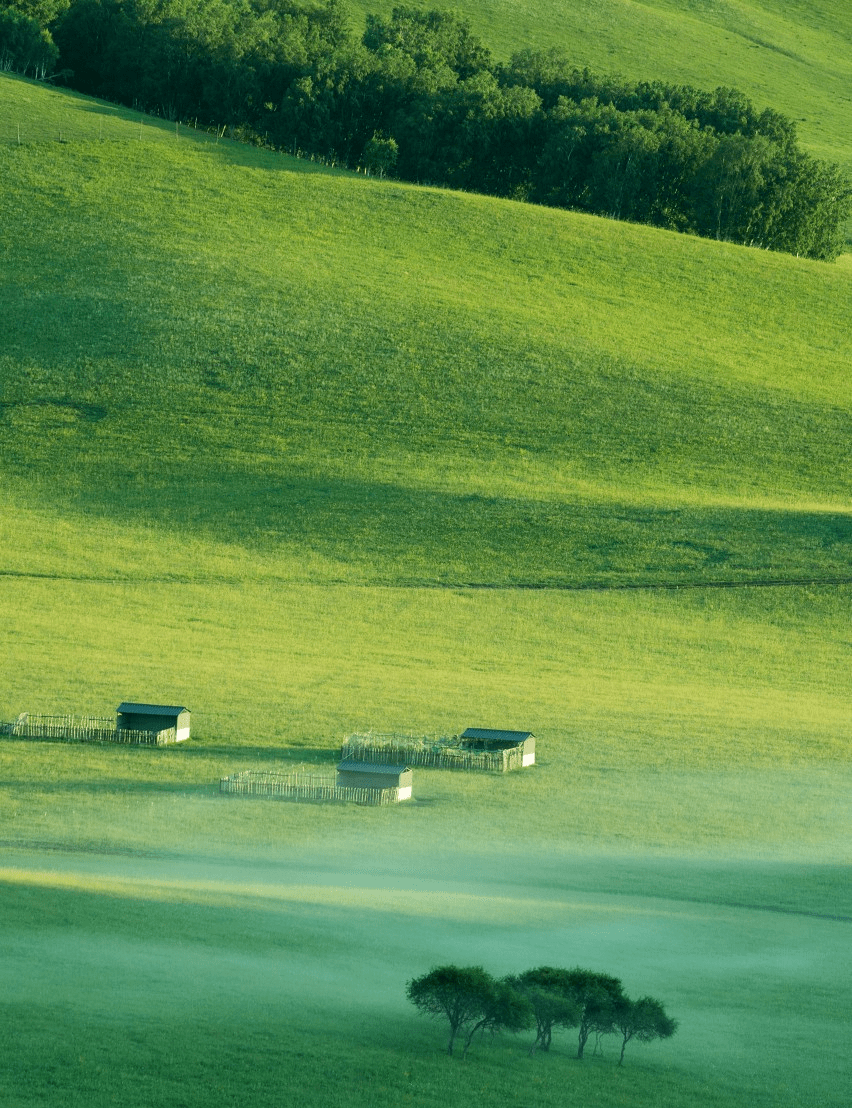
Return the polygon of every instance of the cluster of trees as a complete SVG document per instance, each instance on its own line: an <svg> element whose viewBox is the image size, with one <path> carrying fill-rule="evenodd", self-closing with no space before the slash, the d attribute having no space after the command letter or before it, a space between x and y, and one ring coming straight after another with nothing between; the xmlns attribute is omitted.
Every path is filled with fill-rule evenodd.
<svg viewBox="0 0 852 1108"><path fill-rule="evenodd" d="M297 149L337 162L399 177L569 208L822 259L835 258L843 246L842 223L852 211L852 188L836 166L814 160L799 149L794 124L772 109L760 112L737 90L721 88L711 92L653 82L629 82L576 69L560 51L525 51L499 65L463 19L449 13L397 7L389 17L371 16L358 36L342 0L205 0L0 0L0 57L7 66L39 74L56 66L78 90L176 119L231 126L279 149Z"/></svg>
<svg viewBox="0 0 852 1108"><path fill-rule="evenodd" d="M621 982L612 976L580 968L564 969L544 966L496 980L481 967L442 966L408 982L406 997L424 1014L449 1021L448 1053L452 1055L458 1039L463 1042L462 1056L466 1055L477 1033L536 1030L530 1053L549 1050L554 1029L578 1029L577 1058L582 1059L590 1036L594 1035L597 1043L604 1036L614 1035L620 1038L619 1066L623 1061L627 1044L634 1039L645 1042L672 1037L678 1023L666 1014L663 1003L647 995L634 1001L625 995Z"/></svg>
<svg viewBox="0 0 852 1108"><path fill-rule="evenodd" d="M59 52L47 27L58 18L67 0L17 0L13 3L8 0L0 0L0 71L15 71L41 80L54 72L58 61Z"/></svg>

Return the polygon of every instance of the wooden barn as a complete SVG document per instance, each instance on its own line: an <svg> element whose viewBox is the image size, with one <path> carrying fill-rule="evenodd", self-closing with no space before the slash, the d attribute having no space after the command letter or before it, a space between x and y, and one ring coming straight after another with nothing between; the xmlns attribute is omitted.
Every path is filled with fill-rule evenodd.
<svg viewBox="0 0 852 1108"><path fill-rule="evenodd" d="M461 744L466 748L473 751L489 751L518 750L522 756L522 766L526 767L535 764L535 736L529 732L479 728L468 728L460 736Z"/></svg>
<svg viewBox="0 0 852 1108"><path fill-rule="evenodd" d="M124 702L118 706L116 727L117 731L127 730L134 731L146 731L159 734L174 729L173 742L181 742L190 738L190 711L185 707Z"/></svg>
<svg viewBox="0 0 852 1108"><path fill-rule="evenodd" d="M337 788L378 789L398 789L398 800L410 799L412 795L413 773L409 767L356 761L351 759L345 759L337 766Z"/></svg>

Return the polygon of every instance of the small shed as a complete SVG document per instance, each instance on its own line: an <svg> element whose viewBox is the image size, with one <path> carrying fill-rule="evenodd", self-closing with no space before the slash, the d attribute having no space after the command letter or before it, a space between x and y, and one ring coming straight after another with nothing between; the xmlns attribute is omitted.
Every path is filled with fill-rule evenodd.
<svg viewBox="0 0 852 1108"><path fill-rule="evenodd" d="M175 728L175 742L186 741L190 736L190 712L186 707L123 702L118 706L116 729L140 731L159 732Z"/></svg>
<svg viewBox="0 0 852 1108"><path fill-rule="evenodd" d="M410 799L412 795L413 775L411 768L404 766L369 763L346 759L337 766L337 788L380 789L398 789L398 800Z"/></svg>
<svg viewBox="0 0 852 1108"><path fill-rule="evenodd" d="M529 732L479 728L468 728L461 734L460 738L463 745L470 750L495 751L502 750L519 749L522 754L522 767L535 764L535 751L536 743L535 736Z"/></svg>

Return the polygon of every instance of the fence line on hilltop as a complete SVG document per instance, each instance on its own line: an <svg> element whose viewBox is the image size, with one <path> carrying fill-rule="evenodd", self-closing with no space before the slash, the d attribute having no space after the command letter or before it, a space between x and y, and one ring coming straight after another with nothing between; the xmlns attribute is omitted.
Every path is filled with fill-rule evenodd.
<svg viewBox="0 0 852 1108"><path fill-rule="evenodd" d="M162 117L147 115L141 117L125 116L108 110L96 116L97 125L92 118L73 115L62 120L54 119L41 123L21 123L8 116L0 118L0 146L22 146L57 142L62 144L113 141L158 143L187 141L203 145L218 145L224 139L242 145L334 169L345 169L371 177L369 168L358 165L353 167L336 157L303 150L295 141L291 147L275 146L268 141L268 135L261 136L244 127L199 125L197 120L169 120Z"/></svg>
<svg viewBox="0 0 852 1108"><path fill-rule="evenodd" d="M153 117L137 118L121 115L116 112L106 111L93 116L72 113L64 118L49 118L42 122L19 122L8 115L0 118L0 146L18 146L51 143L65 143L107 141L142 141L150 143L174 142L186 138L198 143L215 145L223 136L223 131L199 127L193 123L174 122Z"/></svg>

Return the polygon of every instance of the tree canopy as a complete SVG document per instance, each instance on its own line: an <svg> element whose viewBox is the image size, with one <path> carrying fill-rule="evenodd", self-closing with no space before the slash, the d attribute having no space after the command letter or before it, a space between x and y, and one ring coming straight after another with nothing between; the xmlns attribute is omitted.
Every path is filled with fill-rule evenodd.
<svg viewBox="0 0 852 1108"><path fill-rule="evenodd" d="M27 11L13 6L4 7L0 2L0 70L14 71L25 75L30 74L37 79L42 79L54 70L59 53L48 31L42 27L38 17L40 10L37 5L27 5Z"/></svg>
<svg viewBox="0 0 852 1108"><path fill-rule="evenodd" d="M477 1033L505 1031L518 1032L534 1026L537 1035L529 1051L550 1050L554 1029L578 1029L577 1058L582 1060L589 1036L621 1035L619 1066L623 1063L626 1046L634 1038L644 1043L673 1036L678 1022L667 1015L661 1002L647 995L634 1002L625 994L620 980L608 974L576 967L571 969L543 966L495 980L482 966L462 967L446 964L408 982L406 997L424 1014L449 1021L448 1053L452 1055L457 1038L464 1035L463 1058Z"/></svg>
<svg viewBox="0 0 852 1108"><path fill-rule="evenodd" d="M464 1031L466 1035L463 1052L465 1056L477 1032L506 1030L519 1031L529 1026L531 1021L530 1007L526 1000L505 982L496 981L481 967L459 967L449 965L436 968L421 977L409 981L405 991L408 998L422 1013L435 1017L448 1019L450 1031L447 1052L452 1055L457 1036Z"/></svg>
<svg viewBox="0 0 852 1108"><path fill-rule="evenodd" d="M615 1031L622 1036L619 1065L623 1064L626 1044L634 1038L645 1043L660 1039L670 1038L677 1030L677 1021L668 1016L661 1001L645 995L634 1002L623 996L615 1004L612 1022Z"/></svg>
<svg viewBox="0 0 852 1108"><path fill-rule="evenodd" d="M571 1028L579 1025L582 1012L581 1004L570 982L567 970L545 966L529 970L508 979L511 985L527 999L532 1009L537 1035L531 1049L532 1054L537 1048L547 1052L551 1046L553 1030L557 1028Z"/></svg>

